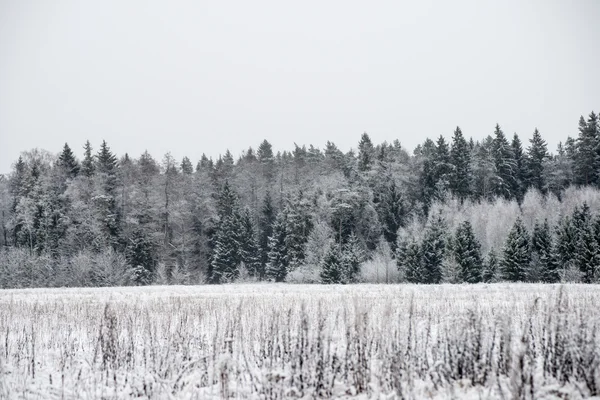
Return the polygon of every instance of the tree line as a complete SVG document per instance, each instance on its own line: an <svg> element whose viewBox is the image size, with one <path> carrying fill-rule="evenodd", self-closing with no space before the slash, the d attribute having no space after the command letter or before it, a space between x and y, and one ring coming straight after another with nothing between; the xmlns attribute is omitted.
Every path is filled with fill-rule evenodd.
<svg viewBox="0 0 600 400"><path fill-rule="evenodd" d="M500 280L557 282L563 280L594 282L599 279L600 247L599 191L600 181L600 126L595 112L579 119L578 134L559 143L555 153L550 153L541 133L535 128L525 147L516 133L510 141L498 125L482 140L467 139L457 126L449 143L442 135L435 141L427 139L410 153L398 142L374 144L367 133L362 134L356 150L342 151L331 141L322 149L296 145L292 151L275 152L267 139L235 158L229 150L215 160L203 155L195 166L188 157L176 161L168 152L159 162L147 152L136 158L115 155L105 141L95 150L89 141L84 144L80 160L67 143L58 155L37 149L22 153L8 176L0 176L0 209L3 217L0 239L0 283L1 287L108 285L167 283L220 283L246 279L286 282L297 278L326 283L347 283L365 281L365 265L376 256L394 264L396 280L421 283L496 281ZM500 222L490 215L493 210L506 210Z"/></svg>

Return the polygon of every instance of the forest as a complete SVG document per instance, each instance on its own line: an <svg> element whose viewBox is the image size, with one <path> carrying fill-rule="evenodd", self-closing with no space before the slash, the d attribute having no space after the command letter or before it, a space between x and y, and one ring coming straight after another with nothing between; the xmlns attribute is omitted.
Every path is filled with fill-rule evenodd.
<svg viewBox="0 0 600 400"><path fill-rule="evenodd" d="M228 150L216 160L203 155L195 165L187 156L178 161L168 153L158 160L146 151L138 157L115 154L105 141L95 146L85 141L80 156L66 143L58 154L38 149L22 152L7 176L0 174L0 287L60 287L219 283L261 281L308 283L391 283L564 282L600 282L600 118L592 111L587 118L582 116L570 135L552 152L537 129L524 141L515 133L510 138L497 123L488 136L478 140L467 138L457 126L449 140L442 135L435 140L427 138L411 152L398 142L375 144L366 132L359 139L357 148L345 152L329 141L323 150L308 144L277 152L266 139L237 158Z"/></svg>

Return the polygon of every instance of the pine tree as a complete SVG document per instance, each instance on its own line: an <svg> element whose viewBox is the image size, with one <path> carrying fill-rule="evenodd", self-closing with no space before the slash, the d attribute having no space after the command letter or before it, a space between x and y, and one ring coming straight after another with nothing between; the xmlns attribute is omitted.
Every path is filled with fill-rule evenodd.
<svg viewBox="0 0 600 400"><path fill-rule="evenodd" d="M332 244L327 252L324 257L321 265L321 269L322 269L320 274L321 282L325 284L337 284L342 282L343 272L342 257L339 251L338 246Z"/></svg>
<svg viewBox="0 0 600 400"><path fill-rule="evenodd" d="M74 154L66 142L63 149L63 150L58 159L58 164L67 174L68 178L73 178L78 175L80 168L79 164L75 158Z"/></svg>
<svg viewBox="0 0 600 400"><path fill-rule="evenodd" d="M303 263L305 256L305 246L313 226L311 214L310 205L301 192L298 197L288 202L285 208L284 212L287 216L286 221L286 235L285 240L287 260L288 267L292 269L297 267Z"/></svg>
<svg viewBox="0 0 600 400"><path fill-rule="evenodd" d="M518 185L515 174L517 169L516 163L512 149L499 126L497 124L495 130L495 135L492 146L492 153L494 161L495 173L490 183L492 193L498 196L509 200L514 198L516 194L515 189Z"/></svg>
<svg viewBox="0 0 600 400"><path fill-rule="evenodd" d="M545 193L546 185L544 179L544 163L549 157L546 143L542 138L537 128L536 128L530 141L530 145L527 150L526 168L527 178L527 187L533 187L543 193Z"/></svg>
<svg viewBox="0 0 600 400"><path fill-rule="evenodd" d="M444 199L447 191L449 190L453 167L451 160L450 149L443 136L440 135L437 141L433 157L434 167L434 178L436 189L436 199Z"/></svg>
<svg viewBox="0 0 600 400"><path fill-rule="evenodd" d="M494 249L491 249L486 258L485 263L483 269L482 280L487 283L494 282L496 278L498 273L499 265L498 259Z"/></svg>
<svg viewBox="0 0 600 400"><path fill-rule="evenodd" d="M217 209L218 221L213 240L213 251L211 259L210 279L211 283L220 283L235 280L239 274L239 266L242 261L241 235L242 231L241 217L238 210L237 197L230 187L228 181L225 181L217 200Z"/></svg>
<svg viewBox="0 0 600 400"><path fill-rule="evenodd" d="M241 245L240 240L240 229L239 216L236 212L221 219L215 234L213 255L211 261L211 274L210 279L211 283L221 283L234 281L239 275L239 267L241 260L240 250Z"/></svg>
<svg viewBox="0 0 600 400"><path fill-rule="evenodd" d="M181 171L186 175L191 175L193 172L193 166L189 158L187 157L183 157L181 164Z"/></svg>
<svg viewBox="0 0 600 400"><path fill-rule="evenodd" d="M450 177L450 189L453 195L461 201L462 204L471 194L472 175L471 166L471 151L459 127L457 127L454 133L450 155L452 166Z"/></svg>
<svg viewBox="0 0 600 400"><path fill-rule="evenodd" d="M382 229L384 237L390 245L392 251L396 251L397 236L397 232L400 227L404 226L407 217L408 211L403 198L393 178L390 175L388 184L382 186L381 191L378 196L379 198L376 209L382 225Z"/></svg>
<svg viewBox="0 0 600 400"><path fill-rule="evenodd" d="M457 229L453 243L453 250L455 260L459 266L459 275L462 282L471 283L479 283L482 279L482 270L483 268L481 256L480 245L476 239L471 225L468 221L464 221Z"/></svg>
<svg viewBox="0 0 600 400"><path fill-rule="evenodd" d="M142 229L139 227L134 229L130 236L126 254L128 263L133 269L133 274L132 278L134 282L140 285L147 285L153 282L156 266L156 253L153 245Z"/></svg>
<svg viewBox="0 0 600 400"><path fill-rule="evenodd" d="M426 269L423 262L421 249L418 243L412 239L404 246L403 255L398 261L404 266L406 273L406 278L409 283L428 283L429 277L428 271Z"/></svg>
<svg viewBox="0 0 600 400"><path fill-rule="evenodd" d="M554 283L559 281L558 264L552 241L552 238L549 225L546 219L543 224L535 223L531 241L532 261L535 261L534 269L540 274L535 277L531 276L529 280L541 280L548 283Z"/></svg>
<svg viewBox="0 0 600 400"><path fill-rule="evenodd" d="M265 275L267 279L279 282L283 282L287 276L288 270L288 259L286 241L287 231L286 233L287 218L284 212L280 212L277 216L273 229L273 233L269 240L268 262L266 266Z"/></svg>
<svg viewBox="0 0 600 400"><path fill-rule="evenodd" d="M275 161L272 146L267 140L263 140L259 146L257 152L257 158L262 167L263 176L269 181L273 179L275 171Z"/></svg>
<svg viewBox="0 0 600 400"><path fill-rule="evenodd" d="M523 153L522 144L516 132L511 143L511 147L514 159L515 164L515 168L513 184L511 191L517 200L518 203L521 204L525 193L526 185L527 178L526 171L525 159Z"/></svg>
<svg viewBox="0 0 600 400"><path fill-rule="evenodd" d="M241 217L240 247L241 255L241 261L243 262L251 276L260 277L260 259L259 246L257 240L250 210L246 207Z"/></svg>
<svg viewBox="0 0 600 400"><path fill-rule="evenodd" d="M575 232L576 244L574 254L574 262L582 274L583 283L595 283L598 276L598 264L600 261L600 248L596 239L595 230L589 206L585 202L581 208L575 208L572 219Z"/></svg>
<svg viewBox="0 0 600 400"><path fill-rule="evenodd" d="M579 125L579 135L576 144L576 150L574 158L575 176L575 183L579 185L598 185L598 172L600 169L600 157L598 153L600 146L600 139L596 128L597 122L597 117L592 111L587 124L581 115Z"/></svg>
<svg viewBox="0 0 600 400"><path fill-rule="evenodd" d="M111 151L106 142L107 141L103 141L99 151L97 155L98 165L98 170L100 173L104 173L108 175L113 175L116 173L117 165L118 165L117 158Z"/></svg>
<svg viewBox="0 0 600 400"><path fill-rule="evenodd" d="M425 283L439 284L442 279L442 266L446 245L444 232L446 228L443 219L439 216L434 218L430 224L426 226L423 239L421 246L422 262L426 272L426 279Z"/></svg>
<svg viewBox="0 0 600 400"><path fill-rule="evenodd" d="M84 176L89 177L93 176L95 172L95 164L94 159L92 153L92 147L88 139L84 146L85 153L84 151L84 159L83 159L81 171Z"/></svg>
<svg viewBox="0 0 600 400"><path fill-rule="evenodd" d="M360 271L360 267L363 260L364 255L357 236L353 233L352 233L343 247L342 260L342 270L341 279L342 283L356 283L358 275Z"/></svg>
<svg viewBox="0 0 600 400"><path fill-rule="evenodd" d="M373 161L374 157L374 146L369 136L366 132L362 134L358 147L359 152L358 157L358 170L362 172L369 170Z"/></svg>
<svg viewBox="0 0 600 400"><path fill-rule="evenodd" d="M521 219L518 217L507 238L503 253L502 265L503 269L502 274L504 279L514 282L521 282L526 280L529 266L531 258L529 244L529 235Z"/></svg>

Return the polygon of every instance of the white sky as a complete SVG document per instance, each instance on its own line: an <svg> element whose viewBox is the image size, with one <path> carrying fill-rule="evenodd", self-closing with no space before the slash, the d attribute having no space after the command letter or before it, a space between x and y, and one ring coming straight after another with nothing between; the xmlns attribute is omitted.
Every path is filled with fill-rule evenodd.
<svg viewBox="0 0 600 400"><path fill-rule="evenodd" d="M292 149L294 143L323 147L329 139L345 151L355 146L364 130L377 142L398 140L411 150L426 137L450 136L458 124L466 135L479 139L491 133L497 121L508 135L518 132L525 144L537 126L552 148L568 135L576 135L579 115L600 110L600 0L532 0L378 1L160 1L0 0L0 172L7 172L21 151L37 147L57 153L67 141L81 159L84 140L90 139L96 150L103 138L119 156L126 152L136 158L146 149L159 161L168 150L178 159L187 154L195 163L202 153L215 157L229 148L235 156L266 138L277 150Z"/></svg>

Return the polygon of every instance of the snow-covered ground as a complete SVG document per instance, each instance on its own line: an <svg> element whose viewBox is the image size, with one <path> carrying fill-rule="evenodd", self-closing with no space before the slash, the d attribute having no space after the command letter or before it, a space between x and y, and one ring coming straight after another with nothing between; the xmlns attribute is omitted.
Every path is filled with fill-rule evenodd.
<svg viewBox="0 0 600 400"><path fill-rule="evenodd" d="M54 399L105 398L204 399L237 398L264 399L287 398L437 398L509 399L516 398L587 398L600 393L600 285L541 285L519 284L421 286L409 285L351 285L345 286L248 284L212 286L168 286L113 288L0 290L0 398Z"/></svg>

